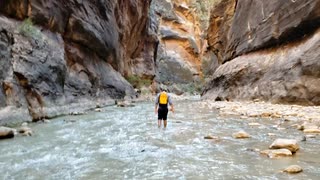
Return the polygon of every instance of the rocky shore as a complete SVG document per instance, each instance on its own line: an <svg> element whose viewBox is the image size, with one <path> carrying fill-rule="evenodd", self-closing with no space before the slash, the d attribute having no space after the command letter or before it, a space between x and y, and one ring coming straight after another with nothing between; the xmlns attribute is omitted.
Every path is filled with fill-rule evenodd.
<svg viewBox="0 0 320 180"><path fill-rule="evenodd" d="M269 118L280 119L284 121L301 122L315 123L315 124L319 125L320 121L320 106L309 106L291 105L277 104L273 104L266 102L253 102L248 101L244 102L218 101L203 101L198 103L203 106L207 106L210 108L219 109L219 116L238 116L243 119L256 118Z"/></svg>

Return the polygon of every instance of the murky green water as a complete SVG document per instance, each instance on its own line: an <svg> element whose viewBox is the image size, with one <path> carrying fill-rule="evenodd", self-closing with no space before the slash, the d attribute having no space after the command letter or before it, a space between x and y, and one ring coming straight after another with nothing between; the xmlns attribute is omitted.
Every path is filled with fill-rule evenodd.
<svg viewBox="0 0 320 180"><path fill-rule="evenodd" d="M169 115L168 128L165 130L157 128L156 116L154 112L154 105L150 103L140 103L133 107L126 108L110 107L103 108L103 112L92 112L82 116L73 116L57 118L46 124L36 124L30 125L36 134L31 137L17 137L13 139L0 141L0 179L8 180L13 179L108 179L320 179L320 157L319 153L320 141L319 137L298 143L301 148L293 157L274 159L270 159L248 149L257 148L261 150L267 149L275 138L300 138L302 133L294 129L278 130L272 127L277 122L273 120L257 120L225 119L217 118L216 112L200 105L195 101L176 102L176 113ZM279 172L288 166L295 164L300 165L305 172L295 175L290 175ZM232 133L240 130L246 130L253 138L240 140L232 138ZM204 136L209 134L220 137L220 140L205 140ZM248 122L258 122L264 126L252 128L248 126ZM270 137L266 133L276 133L276 137ZM70 123L69 120L77 120Z"/></svg>

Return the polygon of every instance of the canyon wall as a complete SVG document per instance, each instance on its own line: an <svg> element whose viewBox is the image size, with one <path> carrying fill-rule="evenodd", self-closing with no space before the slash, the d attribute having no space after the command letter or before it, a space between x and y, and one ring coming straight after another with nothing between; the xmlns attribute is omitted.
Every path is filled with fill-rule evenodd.
<svg viewBox="0 0 320 180"><path fill-rule="evenodd" d="M204 98L215 100L257 100L270 101L276 103L290 103L310 105L320 105L320 53L319 49L320 41L320 0L313 0L297 1L285 0L281 1L273 0L268 1L256 0L227 0L221 2L212 9L208 34L209 50L214 53L217 58L218 67L215 67L211 80L207 84L205 89L202 94Z"/></svg>
<svg viewBox="0 0 320 180"><path fill-rule="evenodd" d="M48 117L52 117L97 106L112 102L108 100L130 97L134 98L137 94L132 86L126 79L131 76L137 76L152 79L155 75L155 47L157 40L149 15L150 0L120 0L116 1L110 0L101 0L85 1L73 0L69 1L57 0L46 1L42 0L32 0L28 1L22 0L11 1L7 0L0 0L0 79L1 83L0 92L0 123L5 123L11 121L37 120Z"/></svg>
<svg viewBox="0 0 320 180"><path fill-rule="evenodd" d="M200 83L202 78L202 58L204 53L203 48L205 45L205 41L203 37L202 30L200 27L198 14L195 8L195 2L188 0L153 0L151 6L152 15L151 16L155 21L157 25L157 34L159 38L159 42L157 50L156 67L156 82L163 85L170 91L178 94L194 90L192 86L197 83Z"/></svg>

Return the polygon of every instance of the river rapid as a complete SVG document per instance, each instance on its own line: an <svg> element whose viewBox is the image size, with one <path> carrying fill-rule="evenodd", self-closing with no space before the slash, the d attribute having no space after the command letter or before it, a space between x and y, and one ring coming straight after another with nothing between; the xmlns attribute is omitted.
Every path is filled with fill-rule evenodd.
<svg viewBox="0 0 320 180"><path fill-rule="evenodd" d="M319 150L320 140L319 136L299 142L300 150L293 156L272 159L260 154L257 150L266 150L276 138L300 139L304 134L300 131L290 128L290 123L283 125L284 129L280 130L273 127L278 121L274 119L263 119L259 118L247 120L236 117L220 117L217 110L204 105L199 100L175 102L176 113L169 112L167 129L157 127L157 117L154 112L154 104L150 102L137 103L134 107L123 107L110 106L102 108L102 112L89 112L85 115L60 117L52 120L48 123L36 123L28 125L34 130L34 135L30 137L19 137L0 141L0 180L63 179L183 179L320 179L320 161ZM281 172L285 167L297 164L305 170L301 173L293 175ZM231 134L243 130L252 136L247 139L234 139ZM258 127L248 126L249 121L260 123ZM207 135L214 136L218 139L203 139ZM271 132L276 136L267 136Z"/></svg>

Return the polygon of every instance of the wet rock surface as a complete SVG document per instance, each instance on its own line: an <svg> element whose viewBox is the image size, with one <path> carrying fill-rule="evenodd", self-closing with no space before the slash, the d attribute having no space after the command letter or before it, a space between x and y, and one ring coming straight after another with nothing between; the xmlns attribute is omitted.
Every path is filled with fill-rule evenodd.
<svg viewBox="0 0 320 180"><path fill-rule="evenodd" d="M303 170L300 166L296 165L292 165L283 170L283 172L289 173L293 174L302 172Z"/></svg>
<svg viewBox="0 0 320 180"><path fill-rule="evenodd" d="M247 132L243 131L238 131L240 132L233 133L232 136L237 139L251 138L250 137L250 136Z"/></svg>
<svg viewBox="0 0 320 180"><path fill-rule="evenodd" d="M264 150L259 153L265 155L266 155L270 158L274 158L288 156L292 156L292 152L290 150L286 149L278 149L274 150Z"/></svg>
<svg viewBox="0 0 320 180"><path fill-rule="evenodd" d="M293 154L294 153L299 150L299 146L296 140L288 139L277 139L268 147L271 149L282 149L282 148L290 150Z"/></svg>

